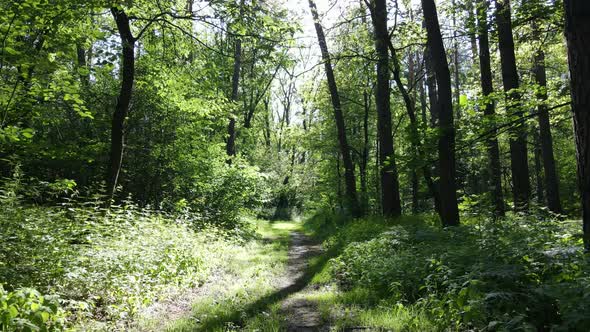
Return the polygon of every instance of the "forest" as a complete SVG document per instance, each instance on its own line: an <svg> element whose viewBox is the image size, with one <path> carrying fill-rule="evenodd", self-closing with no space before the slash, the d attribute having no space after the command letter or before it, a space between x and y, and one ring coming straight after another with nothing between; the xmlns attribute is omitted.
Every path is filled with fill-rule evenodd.
<svg viewBox="0 0 590 332"><path fill-rule="evenodd" d="M0 20L0 331L590 331L590 0L2 0Z"/></svg>

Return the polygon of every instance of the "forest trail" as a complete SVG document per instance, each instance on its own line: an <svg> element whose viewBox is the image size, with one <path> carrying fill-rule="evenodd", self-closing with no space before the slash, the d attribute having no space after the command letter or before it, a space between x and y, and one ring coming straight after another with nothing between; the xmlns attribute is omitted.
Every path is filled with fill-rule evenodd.
<svg viewBox="0 0 590 332"><path fill-rule="evenodd" d="M284 289L301 289L290 296L282 302L280 312L284 318L284 328L288 331L296 332L313 331L326 331L328 330L322 321L316 303L306 298L305 294L312 289L307 284L309 279L308 272L310 258L319 255L322 250L320 245L311 241L306 235L298 232L291 232L291 243L288 255L288 265L284 282Z"/></svg>

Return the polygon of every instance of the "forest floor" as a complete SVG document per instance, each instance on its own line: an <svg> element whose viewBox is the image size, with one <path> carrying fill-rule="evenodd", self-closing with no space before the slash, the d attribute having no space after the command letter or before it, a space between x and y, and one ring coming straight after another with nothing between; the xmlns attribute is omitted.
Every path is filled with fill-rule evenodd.
<svg viewBox="0 0 590 332"><path fill-rule="evenodd" d="M136 331L327 331L330 330L319 312L317 303L308 296L316 290L309 283L320 267L316 259L322 252L321 247L301 231L299 222L274 222L260 221L257 228L261 238L244 245L244 250L231 258L223 268L215 272L210 281L199 287L180 294L174 294L142 311Z"/></svg>

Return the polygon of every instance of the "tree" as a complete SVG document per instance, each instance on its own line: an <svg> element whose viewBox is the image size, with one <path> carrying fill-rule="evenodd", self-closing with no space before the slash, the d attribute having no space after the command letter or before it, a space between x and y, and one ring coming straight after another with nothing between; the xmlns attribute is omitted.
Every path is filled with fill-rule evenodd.
<svg viewBox="0 0 590 332"><path fill-rule="evenodd" d="M547 87L547 78L545 66L545 53L543 49L546 46L541 42L534 51L533 60L534 65L533 71L535 82L538 86L536 96L539 101L538 114L539 134L538 132L543 167L547 201L547 206L549 210L555 213L562 213L559 190L559 181L557 175L556 164L553 149L553 140L551 132L549 116L546 103L548 98ZM537 23L534 19L532 23L533 37L537 41L541 41L541 33Z"/></svg>
<svg viewBox="0 0 590 332"><path fill-rule="evenodd" d="M125 138L124 126L129 109L131 100L135 75L135 44L137 40L132 34L129 18L123 9L114 6L111 11L116 23L120 38L122 49L121 86L115 110L112 117L110 158L108 175L107 190L108 198L112 199L115 192L121 168L124 150Z"/></svg>
<svg viewBox="0 0 590 332"><path fill-rule="evenodd" d="M478 13L477 17L478 21L479 45L480 74L482 94L485 105L484 112L484 116L491 121L491 126L495 127L495 106L494 101L490 98L493 91L493 78L492 74L489 47L487 12L489 7L488 0L478 0ZM505 213L505 208L503 196L501 173L500 153L496 130L492 129L493 131L491 137L486 141L488 155L490 166L490 182L492 201L494 205L494 212L496 217L502 217Z"/></svg>
<svg viewBox="0 0 590 332"><path fill-rule="evenodd" d="M385 216L399 216L401 213L401 204L399 190L398 173L395 158L394 144L392 134L390 100L390 88L389 55L388 46L390 42L387 26L387 9L385 0L375 0L372 4L366 1L367 5L371 10L371 14L374 30L375 49L378 57L376 69L377 73L377 79L375 99L377 112L377 122L380 147L379 161L380 161L382 211Z"/></svg>
<svg viewBox="0 0 590 332"><path fill-rule="evenodd" d="M236 37L234 43L234 59L232 79L231 86L231 95L230 97L232 102L237 103L238 101L240 73L241 68L242 46L242 42L240 37ZM236 152L235 144L236 138L236 117L232 113L228 126L228 137L226 145L226 152L229 157L235 156ZM240 8L239 21L243 15L244 9L244 0L241 0L240 4ZM228 163L231 163L231 159L228 159Z"/></svg>
<svg viewBox="0 0 590 332"><path fill-rule="evenodd" d="M519 87L519 81L514 48L514 42L512 34L512 24L510 0L496 0L496 14L498 33L498 39L501 62L501 68L504 91L506 95L507 112L510 117L520 119L524 114L522 108ZM514 208L517 210L527 210L530 197L530 186L527 147L527 140L526 123L520 120L517 124L511 127L510 146L511 171L512 175Z"/></svg>
<svg viewBox="0 0 590 332"><path fill-rule="evenodd" d="M437 89L437 99L436 104L430 107L436 108L439 119L439 124L438 151L440 178L439 182L440 204L440 214L442 222L444 226L451 226L459 224L459 217L457 201L456 182L455 139L455 133L453 117L452 92L450 74L448 63L440 30L436 8L434 0L422 0L423 12L427 35L427 41L433 67L435 72Z"/></svg>
<svg viewBox="0 0 590 332"><path fill-rule="evenodd" d="M340 151L345 171L345 187L347 202L351 208L352 215L359 216L361 213L358 203L356 187L356 182L353 165L346 133L346 129L339 95L337 86L325 37L319 18L316 5L313 0L309 0L309 6L314 22L314 24L323 60L331 98L338 135Z"/></svg>
<svg viewBox="0 0 590 332"><path fill-rule="evenodd" d="M570 72L572 105L576 148L577 169L581 198L584 240L586 251L590 251L590 2L583 0L564 0L565 12L565 32L568 49L568 59Z"/></svg>

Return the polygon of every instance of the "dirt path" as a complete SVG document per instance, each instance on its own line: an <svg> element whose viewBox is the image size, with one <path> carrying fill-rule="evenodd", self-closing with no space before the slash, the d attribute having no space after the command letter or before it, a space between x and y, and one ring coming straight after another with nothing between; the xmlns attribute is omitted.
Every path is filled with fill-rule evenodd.
<svg viewBox="0 0 590 332"><path fill-rule="evenodd" d="M309 238L302 234L294 231L291 235L292 241L289 250L289 259L283 289L304 287L300 290L294 293L282 302L280 312L285 318L284 328L288 331L298 332L313 331L326 331L328 330L321 318L315 302L306 299L305 294L311 290L309 286L305 286L308 281L309 277L306 273L308 269L309 259L321 253L321 249L320 245L313 243Z"/></svg>

